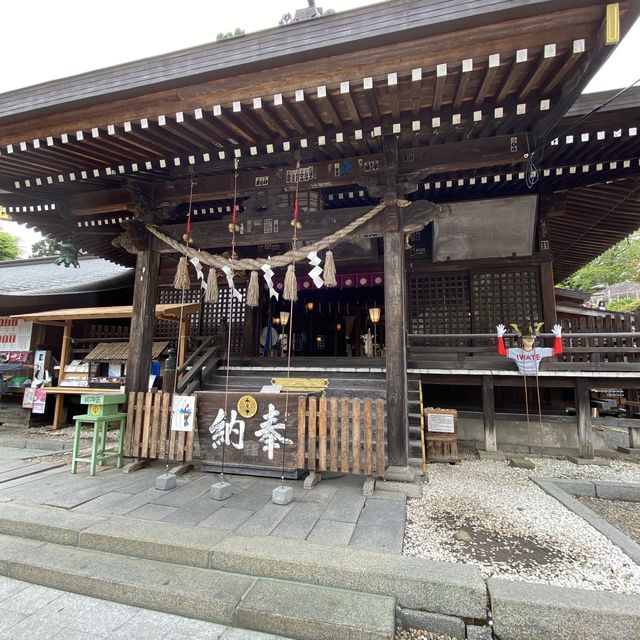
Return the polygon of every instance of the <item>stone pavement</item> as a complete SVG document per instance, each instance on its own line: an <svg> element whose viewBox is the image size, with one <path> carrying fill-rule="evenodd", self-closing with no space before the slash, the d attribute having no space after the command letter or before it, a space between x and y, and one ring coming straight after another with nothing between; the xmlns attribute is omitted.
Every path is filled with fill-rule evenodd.
<svg viewBox="0 0 640 640"><path fill-rule="evenodd" d="M278 636L240 629L155 611L148 610L28 583L0 576L0 640L131 640L286 640Z"/></svg>
<svg viewBox="0 0 640 640"><path fill-rule="evenodd" d="M302 481L286 481L294 489L294 501L284 507L271 503L271 491L281 483L278 479L243 476L224 476L234 486L231 499L220 502L211 499L208 494L211 484L218 481L220 475L195 471L178 477L178 487L169 491L155 490L155 478L165 470L161 463L128 475L112 466L99 467L97 475L90 478L86 464L80 467L77 475L70 474L68 466L52 463L35 464L24 460L5 460L0 453L0 501L24 504L41 504L80 513L104 516L124 516L149 521L158 521L203 529L212 529L244 536L270 536L309 541L336 546L347 546L396 552L402 552L406 506L406 498L403 494L386 491L375 491L373 496L365 498L362 494L363 478L342 475L326 476L311 490L302 489Z"/></svg>

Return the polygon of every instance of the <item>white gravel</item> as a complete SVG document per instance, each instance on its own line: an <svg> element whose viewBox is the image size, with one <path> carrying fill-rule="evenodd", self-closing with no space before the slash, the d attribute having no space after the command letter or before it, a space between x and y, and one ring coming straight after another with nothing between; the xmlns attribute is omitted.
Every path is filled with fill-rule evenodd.
<svg viewBox="0 0 640 640"><path fill-rule="evenodd" d="M461 465L431 464L429 468L430 482L423 484L423 498L408 500L404 547L404 555L478 565L484 577L496 577L562 586L640 594L640 567L601 534L529 480L529 476L592 479L640 482L640 465L616 460L609 467L579 466L564 460L531 457L537 468L531 471L509 467L507 462L480 460L465 454ZM462 540L453 537L457 533Z"/></svg>

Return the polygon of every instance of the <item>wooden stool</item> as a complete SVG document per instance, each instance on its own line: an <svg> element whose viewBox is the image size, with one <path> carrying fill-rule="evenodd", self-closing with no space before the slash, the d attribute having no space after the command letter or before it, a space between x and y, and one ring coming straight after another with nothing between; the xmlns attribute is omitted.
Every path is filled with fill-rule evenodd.
<svg viewBox="0 0 640 640"><path fill-rule="evenodd" d="M87 414L74 416L75 427L72 458L71 473L76 474L78 461L90 461L90 475L94 476L96 472L96 463L102 464L107 459L115 457L117 468L121 468L123 464L123 448L127 413L114 413L110 415L96 416ZM93 424L93 436L91 456L78 456L81 426L84 422ZM106 438L108 426L112 422L119 422L119 435L117 449L106 449ZM100 447L98 447L98 439L100 435Z"/></svg>

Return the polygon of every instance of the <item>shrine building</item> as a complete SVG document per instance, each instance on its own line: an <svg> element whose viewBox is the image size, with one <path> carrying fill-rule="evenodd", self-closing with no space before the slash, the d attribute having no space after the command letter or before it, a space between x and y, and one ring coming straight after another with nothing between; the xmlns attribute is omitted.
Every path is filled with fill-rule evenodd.
<svg viewBox="0 0 640 640"><path fill-rule="evenodd" d="M387 466L403 468L421 455L422 408L457 409L460 438L481 450L551 450L591 457L604 446L591 427L591 404L598 390L621 390L627 400L630 448L640 447L636 424L640 375L636 318L614 314L572 315L556 294L556 284L640 227L640 88L582 95L584 89L640 14L636 1L566 0L392 1L323 16L312 3L286 24L188 49L0 94L0 203L12 218L58 240L71 264L79 251L135 270L132 318L100 318L99 310L65 335L73 346L55 354L61 367L92 350L90 322L104 327L100 337L128 342L127 390L147 390L154 337L177 347L180 366L211 336L221 336L219 347L191 378L188 390L223 388L258 390L275 376L328 379L328 391L386 399ZM564 352L546 359L525 382L515 363L496 351L496 325L507 326L507 346L516 346L509 324L531 327L543 322L539 346L553 346L552 326L562 323ZM154 311L157 305L189 305L190 314L172 323ZM533 444L526 428L539 424ZM27 316L19 304L11 315Z"/></svg>

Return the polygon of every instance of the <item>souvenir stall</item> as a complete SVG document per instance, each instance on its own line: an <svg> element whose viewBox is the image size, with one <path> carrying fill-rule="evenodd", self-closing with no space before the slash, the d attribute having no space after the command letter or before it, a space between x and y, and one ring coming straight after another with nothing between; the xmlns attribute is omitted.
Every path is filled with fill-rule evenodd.
<svg viewBox="0 0 640 640"><path fill-rule="evenodd" d="M126 363L128 347L128 341L104 343L98 344L92 351L82 358L75 359L71 357L73 350L73 342L72 331L74 322L85 320L103 321L110 319L132 318L133 306L122 306L55 310L11 317L22 322L62 326L63 332L59 365L54 367L52 385L44 388L45 398L40 398L43 404L53 406L53 426L58 429L66 423L66 398L75 397L76 402L82 394L101 393L119 393L126 381ZM185 336L189 315L200 310L200 304L156 304L155 313L157 320L170 320L181 324L180 336ZM152 352L153 360L149 375L149 386L156 384L161 373L160 365L156 358L170 346L168 341L154 342ZM178 365L183 364L187 344L182 339L179 346ZM55 396L54 402L47 403L48 396Z"/></svg>

